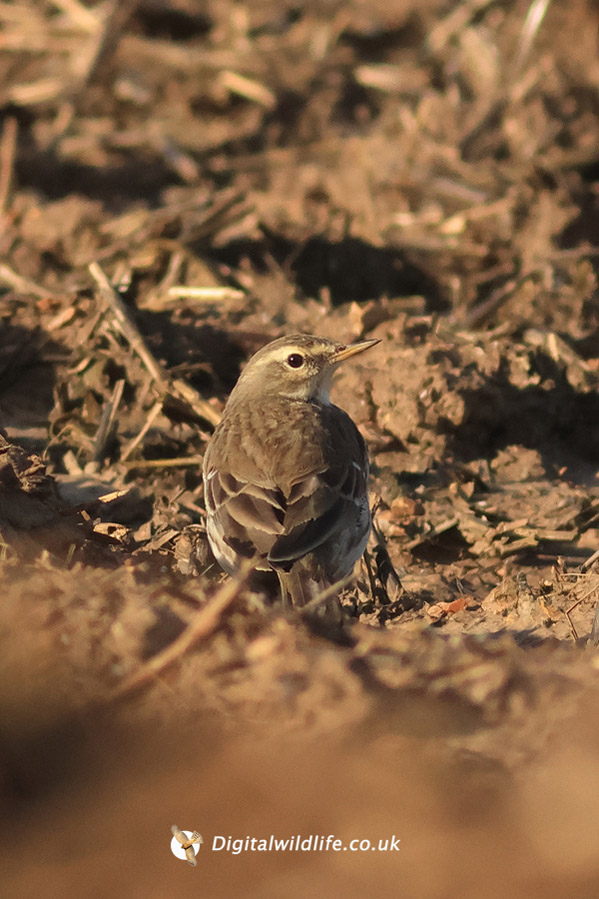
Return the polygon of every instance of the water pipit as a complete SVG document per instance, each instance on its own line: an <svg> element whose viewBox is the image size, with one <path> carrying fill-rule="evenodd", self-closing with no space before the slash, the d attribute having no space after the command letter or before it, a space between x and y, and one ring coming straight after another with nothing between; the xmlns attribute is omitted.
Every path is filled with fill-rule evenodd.
<svg viewBox="0 0 599 899"><path fill-rule="evenodd" d="M208 538L215 557L226 571L233 575L245 558L254 558L257 570L273 570L278 576L284 603L303 607L326 588L349 576L365 549L371 526L367 484L369 467L364 440L349 415L329 401L333 373L341 362L376 345L379 340L368 340L346 345L310 335L293 335L270 342L249 360L229 398L222 418L208 446L203 467Z"/></svg>

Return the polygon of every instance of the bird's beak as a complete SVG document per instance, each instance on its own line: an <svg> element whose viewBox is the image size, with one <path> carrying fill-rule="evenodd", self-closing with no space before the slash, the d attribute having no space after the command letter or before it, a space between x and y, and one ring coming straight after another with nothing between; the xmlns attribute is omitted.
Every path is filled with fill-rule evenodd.
<svg viewBox="0 0 599 899"><path fill-rule="evenodd" d="M362 341L342 347L334 352L330 359L333 364L337 364L374 346L381 342L380 339L372 339L370 340Z"/></svg>

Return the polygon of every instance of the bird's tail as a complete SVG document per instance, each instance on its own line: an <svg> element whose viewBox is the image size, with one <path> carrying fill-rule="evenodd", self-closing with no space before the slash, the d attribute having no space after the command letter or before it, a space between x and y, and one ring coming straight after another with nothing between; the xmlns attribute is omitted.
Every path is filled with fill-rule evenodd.
<svg viewBox="0 0 599 899"><path fill-rule="evenodd" d="M318 577L300 563L295 563L289 571L277 571L281 590L281 597L283 606L303 609L310 606L309 612L319 615L339 617L341 609L338 594L342 584L332 585Z"/></svg>
<svg viewBox="0 0 599 899"><path fill-rule="evenodd" d="M324 585L311 577L303 566L296 564L288 571L277 571L281 590L281 597L283 606L300 608L309 604L324 589Z"/></svg>

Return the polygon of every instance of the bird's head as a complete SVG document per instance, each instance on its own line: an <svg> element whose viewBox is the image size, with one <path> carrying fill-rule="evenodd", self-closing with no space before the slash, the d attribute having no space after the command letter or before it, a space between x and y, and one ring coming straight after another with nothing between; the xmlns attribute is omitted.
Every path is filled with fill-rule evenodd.
<svg viewBox="0 0 599 899"><path fill-rule="evenodd" d="M265 346L252 357L244 369L231 396L273 395L302 400L315 400L328 404L332 379L338 365L345 360L366 350L380 342L377 338L346 345L324 338L301 334L297 334L275 340Z"/></svg>

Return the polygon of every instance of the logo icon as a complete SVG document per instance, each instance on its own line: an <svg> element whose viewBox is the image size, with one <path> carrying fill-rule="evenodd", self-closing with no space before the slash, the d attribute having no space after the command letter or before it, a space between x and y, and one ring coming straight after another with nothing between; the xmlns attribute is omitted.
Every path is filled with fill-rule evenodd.
<svg viewBox="0 0 599 899"><path fill-rule="evenodd" d="M173 836L170 845L172 853L179 859L186 860L192 866L196 866L197 862L196 857L203 842L202 836L197 831L182 831L174 824L171 829Z"/></svg>

